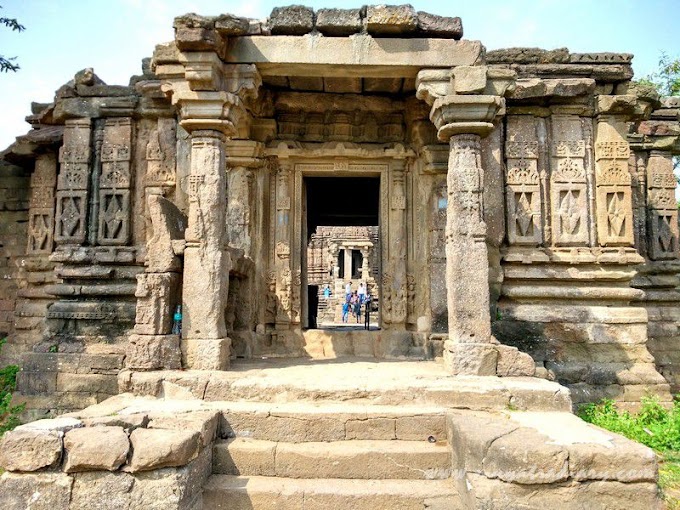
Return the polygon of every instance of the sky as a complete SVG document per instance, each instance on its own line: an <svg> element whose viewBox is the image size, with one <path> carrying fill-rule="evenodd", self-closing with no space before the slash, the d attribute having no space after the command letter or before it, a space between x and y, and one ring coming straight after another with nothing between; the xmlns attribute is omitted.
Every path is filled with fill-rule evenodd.
<svg viewBox="0 0 680 510"><path fill-rule="evenodd" d="M0 17L17 18L27 29L19 34L0 27L0 53L6 57L16 57L21 69L16 73L0 73L0 151L12 143L15 137L28 131L30 127L23 118L30 113L30 101L51 102L55 91L81 69L92 66L97 75L108 84L127 84L131 75L140 74L142 58L150 56L156 44L173 40L173 17L189 12L210 15L229 13L260 19L266 18L274 6L295 3L318 7L358 8L361 3L332 0L319 1L221 0L90 0L86 2L74 0L0 0ZM411 4L417 9L445 16L461 16L465 39L481 40L487 49L526 46L550 49L567 46L572 52L624 52L636 54L632 64L637 77L646 76L656 69L661 52L665 51L672 57L680 57L680 41L677 30L677 21L680 17L680 0L497 0L463 1L441 0L415 1Z"/></svg>

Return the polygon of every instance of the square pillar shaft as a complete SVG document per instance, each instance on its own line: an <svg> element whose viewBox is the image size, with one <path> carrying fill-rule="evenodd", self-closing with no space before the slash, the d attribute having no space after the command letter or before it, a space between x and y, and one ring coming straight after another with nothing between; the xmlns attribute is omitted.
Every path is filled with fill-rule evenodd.
<svg viewBox="0 0 680 510"><path fill-rule="evenodd" d="M223 308L227 301L231 262L229 254L224 250L226 199L226 185L224 136L220 131L198 130L192 133L191 156L191 170L189 178L189 213L184 260L183 307L183 335L182 342L183 360L186 368L222 370L228 368L231 341L227 337Z"/></svg>

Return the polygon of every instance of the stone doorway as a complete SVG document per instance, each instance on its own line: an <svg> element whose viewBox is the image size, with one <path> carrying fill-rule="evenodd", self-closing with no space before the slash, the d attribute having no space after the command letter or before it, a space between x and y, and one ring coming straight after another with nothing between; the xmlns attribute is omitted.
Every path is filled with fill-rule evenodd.
<svg viewBox="0 0 680 510"><path fill-rule="evenodd" d="M381 293L379 288L381 259L380 226L380 176L317 176L303 176L303 202L301 222L303 227L301 254L302 282L301 296L307 299L302 303L303 317L303 328L316 328L325 329L342 324L342 307L345 297L345 286L348 281L355 292L362 283L377 304ZM376 306L371 315L372 327L379 326L379 314ZM361 325L363 325L365 307L362 307ZM324 292L327 286L331 296ZM353 317L350 322L356 323ZM316 290L313 296L311 290Z"/></svg>

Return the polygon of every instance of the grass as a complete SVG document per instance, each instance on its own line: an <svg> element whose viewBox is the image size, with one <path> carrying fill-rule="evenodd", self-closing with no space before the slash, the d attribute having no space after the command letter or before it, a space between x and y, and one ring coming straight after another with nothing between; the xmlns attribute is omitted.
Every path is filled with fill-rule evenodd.
<svg viewBox="0 0 680 510"><path fill-rule="evenodd" d="M659 457L659 485L662 490L668 510L680 510L680 400L676 400L670 409L664 408L655 397L642 398L640 411L634 415L626 411L619 411L613 401L605 400L597 404L588 404L580 408L578 415L586 421L641 443L655 450Z"/></svg>
<svg viewBox="0 0 680 510"><path fill-rule="evenodd" d="M25 405L12 406L12 394L16 387L16 376L20 368L15 365L9 365L0 369L0 437L7 431L12 429L20 424L19 415L24 409ZM6 340L7 339L0 339L0 349Z"/></svg>

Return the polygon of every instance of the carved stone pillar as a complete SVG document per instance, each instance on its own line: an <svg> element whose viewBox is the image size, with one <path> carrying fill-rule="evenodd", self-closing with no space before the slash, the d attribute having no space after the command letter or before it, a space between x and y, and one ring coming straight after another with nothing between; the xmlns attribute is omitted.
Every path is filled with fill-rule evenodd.
<svg viewBox="0 0 680 510"><path fill-rule="evenodd" d="M251 226L253 219L252 200L253 170L262 166L263 162L261 158L263 149L262 144L254 141L246 140L229 140L227 144L227 213L226 218L227 242L230 247L243 250L245 256L252 256L252 239Z"/></svg>
<svg viewBox="0 0 680 510"><path fill-rule="evenodd" d="M363 248L361 251L362 257L361 278L365 285L367 286L368 279L370 278L369 262L369 258L370 252L368 248Z"/></svg>
<svg viewBox="0 0 680 510"><path fill-rule="evenodd" d="M349 246L345 246L343 250L344 254L344 278L348 281L352 279L352 250Z"/></svg>
<svg viewBox="0 0 680 510"><path fill-rule="evenodd" d="M490 329L488 256L486 242L486 225L483 219L483 202L484 174L481 162L480 139L493 129L492 121L501 106L501 100L498 96L478 95L448 95L435 100L430 116L438 130L438 138L443 141L448 140L450 148L447 177L446 240L446 277L449 338L445 345L444 358L447 368L456 374L495 375L497 355Z"/></svg>
<svg viewBox="0 0 680 510"><path fill-rule="evenodd" d="M185 237L183 301L183 355L187 367L198 369L226 369L229 363L230 340L226 336L223 308L226 304L231 263L229 255L224 249L225 232L226 186L224 133L214 130L198 130L191 133L191 170L188 180L189 204L188 226Z"/></svg>
<svg viewBox="0 0 680 510"><path fill-rule="evenodd" d="M390 170L390 189L389 216L387 238L387 270L383 272L383 278L380 298L383 323L390 324L390 329L404 329L407 315L407 304L406 251L407 243L406 220L406 197L405 182L406 160L397 160L392 163Z"/></svg>
<svg viewBox="0 0 680 510"><path fill-rule="evenodd" d="M288 329L291 321L291 293L293 281L291 269L291 224L290 220L291 210L291 169L289 163L285 162L278 170L276 179L275 246L276 262L275 260L277 305L276 328L280 330Z"/></svg>

